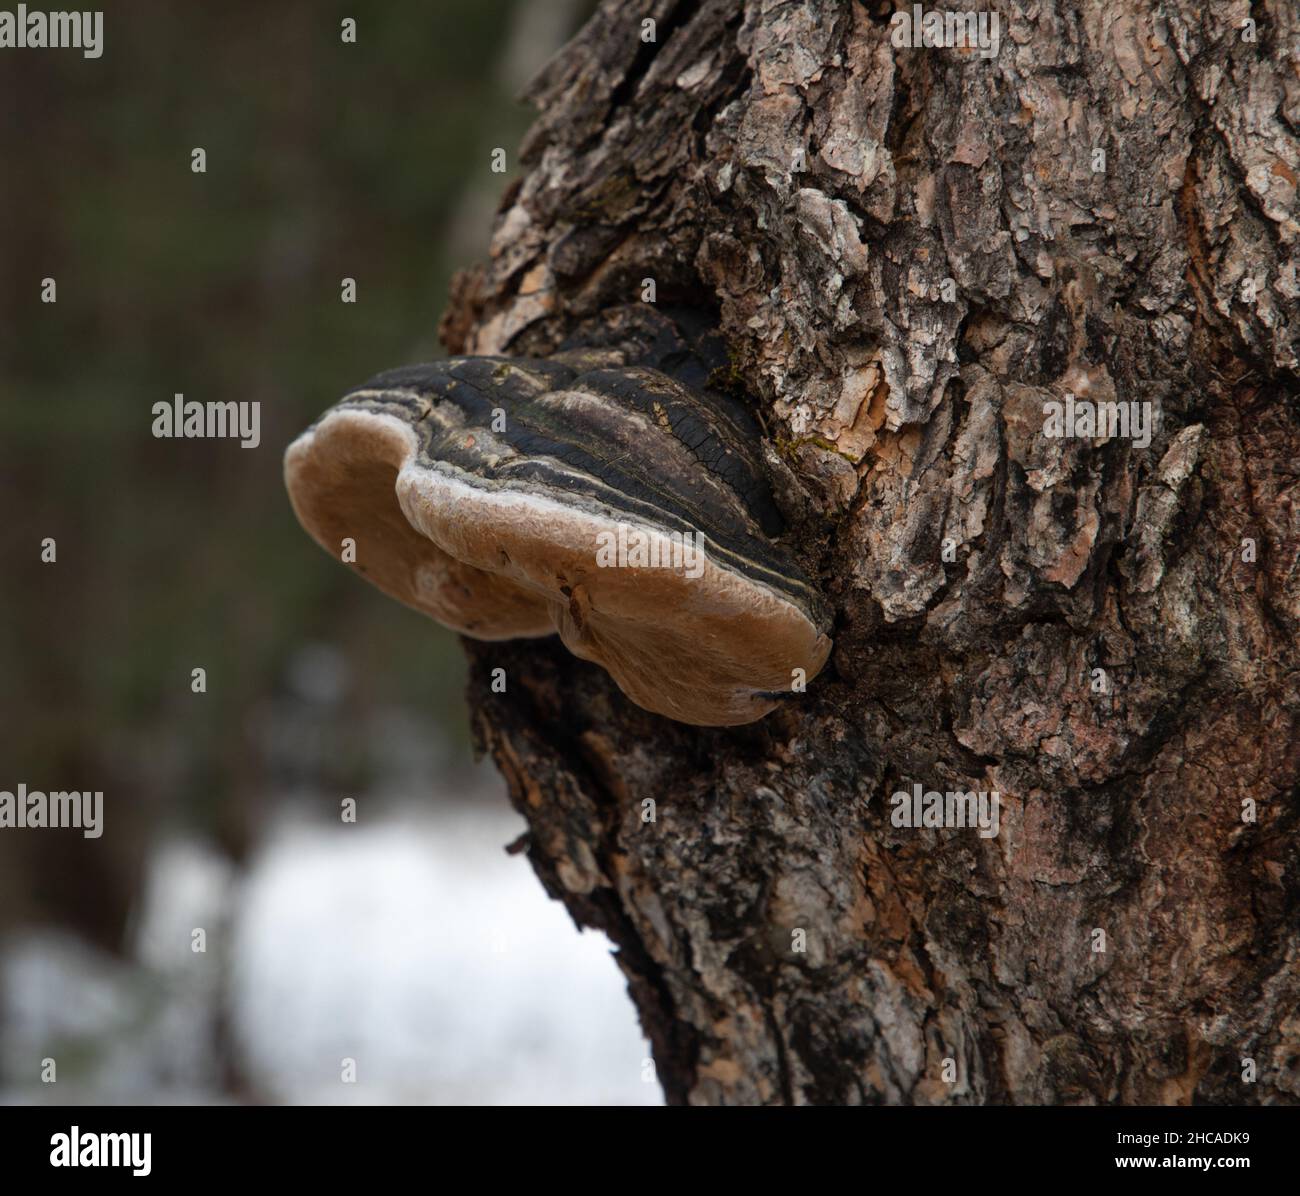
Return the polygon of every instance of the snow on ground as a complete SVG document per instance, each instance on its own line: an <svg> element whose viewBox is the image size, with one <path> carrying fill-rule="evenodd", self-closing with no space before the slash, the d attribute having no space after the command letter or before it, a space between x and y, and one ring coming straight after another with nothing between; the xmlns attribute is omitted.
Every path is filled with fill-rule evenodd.
<svg viewBox="0 0 1300 1196"><path fill-rule="evenodd" d="M103 957L65 934L36 931L9 943L0 962L0 1101L194 1101L231 1099L218 1082L217 1043L223 1040L252 1099L293 1103L662 1103L631 1003L604 936L577 931L560 904L547 899L525 859L502 850L524 827L496 793L470 803L397 805L381 816L363 802L357 824L331 823L289 813L274 827L242 877L202 846L177 841L157 851L134 935L134 961ZM39 1083L42 1058L58 1061L58 1085ZM206 952L192 951L194 928L206 932ZM352 1060L356 1082L344 1082L345 1060Z"/></svg>
<svg viewBox="0 0 1300 1196"><path fill-rule="evenodd" d="M382 823L294 828L272 838L248 883L234 937L233 991L237 1033L250 1077L285 1100L326 1102L364 1100L539 1103L660 1103L659 1089L641 1080L647 1050L605 936L578 933L562 907L546 898L526 861L502 849L524 826L512 812L456 807L449 812ZM355 1059L356 1084L340 1083L341 1060Z"/></svg>

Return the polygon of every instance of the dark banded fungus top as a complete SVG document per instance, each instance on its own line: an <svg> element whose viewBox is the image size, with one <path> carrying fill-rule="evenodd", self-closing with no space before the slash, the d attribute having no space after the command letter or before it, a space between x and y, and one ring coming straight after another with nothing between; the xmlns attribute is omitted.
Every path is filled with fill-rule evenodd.
<svg viewBox="0 0 1300 1196"><path fill-rule="evenodd" d="M390 595L471 637L488 640L559 633L571 652L605 666L627 695L646 708L690 724L729 725L756 720L822 667L829 651L824 603L793 562L771 539L783 526L758 459L759 431L745 407L721 395L696 391L651 368L615 365L600 351L575 351L547 360L468 356L388 371L352 391L288 447L285 479L296 514L312 537Z"/></svg>

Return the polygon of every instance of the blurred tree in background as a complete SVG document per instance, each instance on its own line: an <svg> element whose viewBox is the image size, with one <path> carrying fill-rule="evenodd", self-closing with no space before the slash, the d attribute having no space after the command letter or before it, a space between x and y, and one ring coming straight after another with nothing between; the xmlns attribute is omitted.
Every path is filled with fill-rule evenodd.
<svg viewBox="0 0 1300 1196"><path fill-rule="evenodd" d="M52 914L71 918L109 945L119 936L146 841L156 828L179 824L214 834L237 856L246 849L268 795L312 782L337 811L337 793L366 786L376 766L375 712L413 709L455 762L467 759L461 653L453 637L334 568L298 528L281 488L282 447L351 384L382 368L441 355L434 333L453 270L484 253L494 203L510 177L490 173L491 148L513 150L531 114L513 99L532 54L567 35L590 6L505 0L188 5L141 0L105 9L103 58L88 61L74 51L7 53L0 65L0 486L3 499L0 677L2 788L104 789L113 850L91 851L73 832L0 841L0 926ZM328 715L295 732L320 742L323 775L301 775L266 746L265 724L301 652L328 644L347 679ZM179 393L188 399L261 402L261 444L153 439L151 405ZM207 694L191 694L191 669L207 669ZM57 540L57 564L41 564L40 540ZM40 303L43 278L57 280L57 304ZM342 18L357 19L357 44L341 42ZM343 278L356 278L358 302L340 302ZM207 173L191 172L193 148L206 150Z"/></svg>

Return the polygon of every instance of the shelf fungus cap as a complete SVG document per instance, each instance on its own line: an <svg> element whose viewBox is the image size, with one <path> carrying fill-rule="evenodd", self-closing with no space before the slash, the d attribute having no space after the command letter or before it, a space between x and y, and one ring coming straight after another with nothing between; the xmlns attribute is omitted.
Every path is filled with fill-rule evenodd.
<svg viewBox="0 0 1300 1196"><path fill-rule="evenodd" d="M486 640L559 634L573 654L603 666L632 701L653 712L696 725L738 725L759 719L819 672L829 653L827 606L787 554L771 541L782 526L758 460L759 431L743 406L717 394L696 391L653 369L609 365L597 354L574 353L546 360L470 357L390 371L355 389L291 444L284 459L286 484L296 515L313 538L385 592L464 635Z"/></svg>

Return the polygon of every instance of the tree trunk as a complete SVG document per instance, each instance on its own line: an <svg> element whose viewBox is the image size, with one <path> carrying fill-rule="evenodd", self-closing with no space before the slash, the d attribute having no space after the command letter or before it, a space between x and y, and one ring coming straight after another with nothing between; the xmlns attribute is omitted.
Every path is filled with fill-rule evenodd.
<svg viewBox="0 0 1300 1196"><path fill-rule="evenodd" d="M608 0L530 89L542 113L521 151L526 174L504 197L487 265L458 279L442 332L452 352L544 354L632 318L650 278L659 304L710 313L763 427L789 546L834 607L832 660L803 696L749 727L700 730L645 713L555 640L469 645L474 722L531 828L522 844L549 893L614 941L671 1103L1300 1103L1300 785L1300 566L1297 208L1300 16L1292 0L1205 4L1195 0L1002 0L998 53L892 45L889 7L836 0ZM916 792L997 794L999 830L901 825ZM1156 425L1148 445L1135 423L1108 436L1050 422L1066 401L1149 404ZM492 693L493 668L506 668L507 692Z"/></svg>

